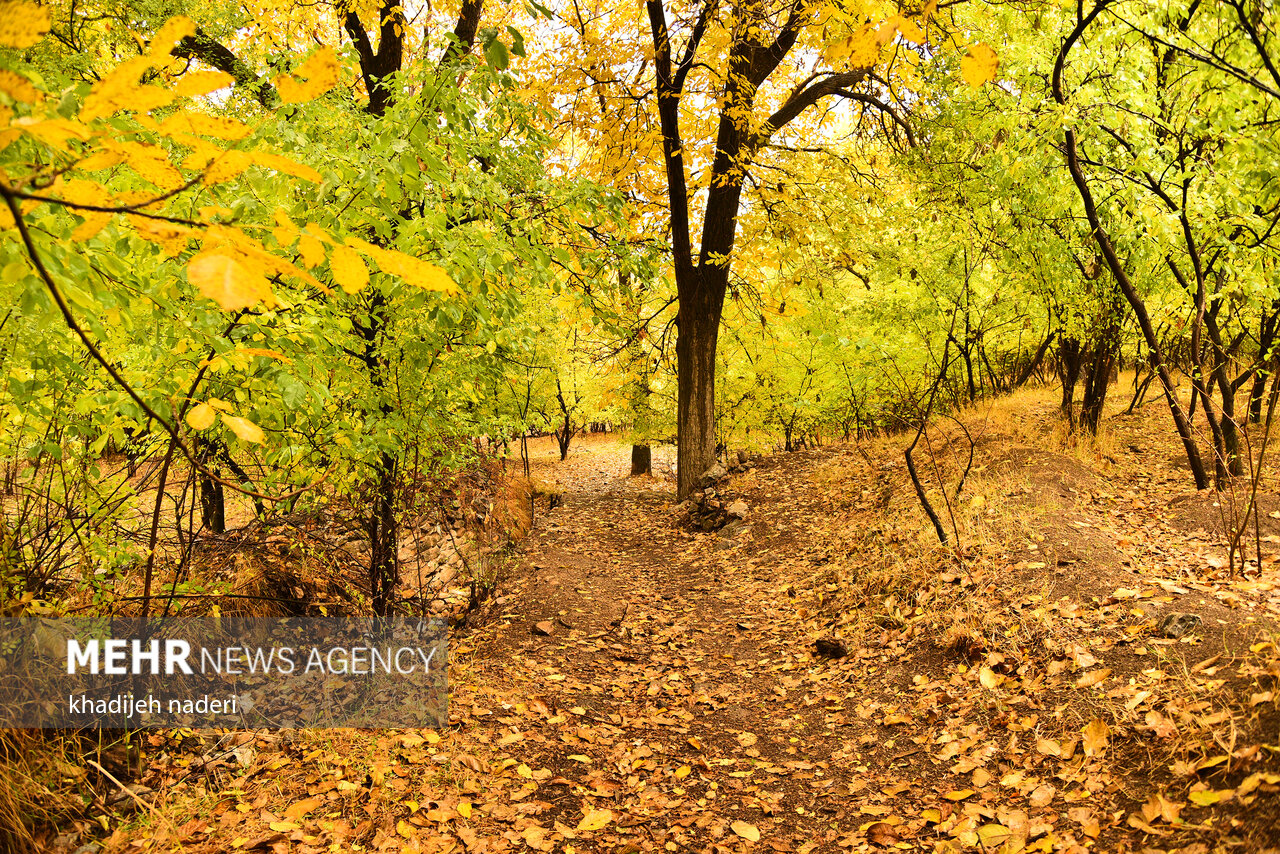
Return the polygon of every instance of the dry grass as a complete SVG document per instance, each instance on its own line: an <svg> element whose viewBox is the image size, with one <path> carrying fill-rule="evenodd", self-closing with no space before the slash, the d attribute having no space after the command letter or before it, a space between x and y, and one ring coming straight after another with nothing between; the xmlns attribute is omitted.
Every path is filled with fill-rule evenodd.
<svg viewBox="0 0 1280 854"><path fill-rule="evenodd" d="M90 760L116 770L116 776L127 775L128 756L132 755L129 742L115 740L109 732L84 735L61 731L0 729L0 849L8 854L25 854L48 850L48 833L54 828L104 811L104 800L109 791L97 772L90 771Z"/></svg>

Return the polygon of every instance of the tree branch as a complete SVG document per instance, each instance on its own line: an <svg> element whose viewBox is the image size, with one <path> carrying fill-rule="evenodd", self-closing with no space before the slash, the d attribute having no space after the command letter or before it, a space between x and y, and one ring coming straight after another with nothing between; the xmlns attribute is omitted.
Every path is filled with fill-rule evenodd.
<svg viewBox="0 0 1280 854"><path fill-rule="evenodd" d="M470 52L476 37L483 10L483 0L464 0L453 35L453 39L441 58L437 68L442 69L453 64Z"/></svg>
<svg viewBox="0 0 1280 854"><path fill-rule="evenodd" d="M172 51L172 55L185 59L195 58L233 77L237 86L247 88L265 109L273 110L280 106L280 99L274 87L255 72L249 65L238 58L233 52L198 29L196 34L182 38Z"/></svg>

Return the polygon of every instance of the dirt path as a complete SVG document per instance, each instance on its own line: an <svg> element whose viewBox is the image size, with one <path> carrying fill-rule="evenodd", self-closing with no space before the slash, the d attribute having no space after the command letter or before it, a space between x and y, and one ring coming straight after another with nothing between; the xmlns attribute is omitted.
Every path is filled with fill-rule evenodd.
<svg viewBox="0 0 1280 854"><path fill-rule="evenodd" d="M742 839L731 824L750 837L754 828L786 850L795 850L839 809L819 800L847 792L849 768L831 769L831 757L854 732L837 737L810 692L800 690L809 661L801 628L787 621L792 608L779 606L776 580L767 573L726 575L726 557L743 560L745 548L710 535L686 535L673 524L669 483L645 490L625 481L566 490L564 506L553 514L524 556L528 573L503 598L516 606L503 611L501 626L476 647L477 676L493 699L523 695L529 708L519 726L522 762L552 771L548 803L539 825L551 827L547 843L578 825L593 810L611 810L617 846L639 843L709 851L718 841ZM784 836L770 832L780 816L788 824ZM605 841L597 832L587 850Z"/></svg>

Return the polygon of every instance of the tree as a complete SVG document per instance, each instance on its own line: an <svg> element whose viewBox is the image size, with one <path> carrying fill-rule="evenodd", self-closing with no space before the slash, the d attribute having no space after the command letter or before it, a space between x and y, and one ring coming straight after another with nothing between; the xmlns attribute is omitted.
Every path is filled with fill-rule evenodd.
<svg viewBox="0 0 1280 854"><path fill-rule="evenodd" d="M766 2L734 5L727 25L718 34L725 39L720 51L701 51L707 32L718 29L719 0L705 0L690 16L670 15L662 0L646 0L653 49L656 108L660 121L666 177L674 274L679 301L678 376L678 496L685 497L716 458L715 385L717 343L737 231L739 210L747 170L774 135L824 98L836 96L872 105L893 115L878 95L879 81L871 74L881 50L905 19L893 17L874 28L868 21L850 34L846 66L798 77L798 68L784 65L806 30L813 31L821 6L806 0L793 0L775 8ZM700 229L693 211L681 111L691 109L685 86L694 68L710 64L718 89L714 148L705 183L705 205ZM776 97L772 111L761 115L759 93L771 85L786 92ZM676 28L686 29L683 45L675 46Z"/></svg>

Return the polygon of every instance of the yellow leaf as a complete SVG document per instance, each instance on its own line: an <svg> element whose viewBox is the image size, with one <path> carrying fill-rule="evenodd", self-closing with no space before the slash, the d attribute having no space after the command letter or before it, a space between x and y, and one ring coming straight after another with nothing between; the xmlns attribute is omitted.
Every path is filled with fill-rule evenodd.
<svg viewBox="0 0 1280 854"><path fill-rule="evenodd" d="M234 79L231 75L221 71L196 71L184 74L174 85L173 90L176 95L184 97L194 97L203 95L234 84Z"/></svg>
<svg viewBox="0 0 1280 854"><path fill-rule="evenodd" d="M963 79L973 88L978 88L995 79L999 64L999 60L993 49L983 42L969 46L967 53L960 61L960 68Z"/></svg>
<svg viewBox="0 0 1280 854"><path fill-rule="evenodd" d="M127 215L138 236L158 244L167 257L175 257L184 250L192 230L184 226L132 215ZM129 200L123 197L118 200L123 204L128 204Z"/></svg>
<svg viewBox="0 0 1280 854"><path fill-rule="evenodd" d="M323 244L316 238L308 233L302 233L298 243L298 248L304 264L313 269L325 259L325 252Z"/></svg>
<svg viewBox="0 0 1280 854"><path fill-rule="evenodd" d="M43 121L28 119L16 119L12 124L17 128L37 138L50 146L66 152L71 151L65 144L70 139L85 141L90 138L91 133L81 122L64 119L54 119Z"/></svg>
<svg viewBox="0 0 1280 854"><path fill-rule="evenodd" d="M958 802L966 799L976 793L971 789L965 789L963 790L954 790L946 793L942 796L949 800Z"/></svg>
<svg viewBox="0 0 1280 854"><path fill-rule="evenodd" d="M237 437L244 441L257 444L265 444L265 436L262 430L255 423L243 418L222 413L222 420Z"/></svg>
<svg viewBox="0 0 1280 854"><path fill-rule="evenodd" d="M472 814L472 805L470 801L466 800L462 800L457 805L456 809L460 816L464 818L470 818Z"/></svg>
<svg viewBox="0 0 1280 854"><path fill-rule="evenodd" d="M345 292L351 294L357 293L367 285L370 276L363 261L355 251L345 246L337 246L331 254L329 261L330 269L335 282L340 285Z"/></svg>
<svg viewBox="0 0 1280 854"><path fill-rule="evenodd" d="M136 173L145 180L166 191L176 189L185 183L181 173L169 162L167 152L158 146L127 141L123 142L110 141L106 144L116 150Z"/></svg>
<svg viewBox="0 0 1280 854"><path fill-rule="evenodd" d="M78 162L75 166L82 171L96 171L112 167L122 162L124 158L120 151L112 149L99 149Z"/></svg>
<svg viewBox="0 0 1280 854"><path fill-rule="evenodd" d="M744 821L739 820L732 822L730 828L738 836L752 842L758 842L760 838L760 832L757 827Z"/></svg>
<svg viewBox="0 0 1280 854"><path fill-rule="evenodd" d="M1014 834L1010 829L1001 825L992 823L984 825L977 830L978 836L985 848L990 849L996 848L1009 839Z"/></svg>
<svg viewBox="0 0 1280 854"><path fill-rule="evenodd" d="M39 42L50 29L50 18L48 10L37 3L24 0L0 0L0 47L27 48Z"/></svg>
<svg viewBox="0 0 1280 854"><path fill-rule="evenodd" d="M11 71L0 69L0 92L7 95L17 102L28 103L34 103L42 99L42 94L25 78Z"/></svg>
<svg viewBox="0 0 1280 854"><path fill-rule="evenodd" d="M265 278L258 273L245 268L239 261L221 253L202 253L192 259L187 268L188 279L206 297L214 301L225 311L233 311L251 307L261 302L274 305L274 297Z"/></svg>
<svg viewBox="0 0 1280 854"><path fill-rule="evenodd" d="M156 33L149 47L150 58L157 63L163 63L168 61L171 53L181 39L196 34L196 27L193 21L185 16L180 15L169 19Z"/></svg>
<svg viewBox="0 0 1280 854"><path fill-rule="evenodd" d="M335 86L339 81L339 63L333 51L328 48L321 48L315 52L292 74L279 75L274 81L282 103L298 103L312 100Z"/></svg>
<svg viewBox="0 0 1280 854"><path fill-rule="evenodd" d="M1003 681L1003 677L995 673L990 667L982 667L979 672L979 680L982 686L990 690L998 688Z"/></svg>
<svg viewBox="0 0 1280 854"><path fill-rule="evenodd" d="M925 34L921 26L912 18L902 17L898 23L898 29L902 36L908 41L914 44L919 45L924 43L926 39Z"/></svg>
<svg viewBox="0 0 1280 854"><path fill-rule="evenodd" d="M1062 746L1057 740L1044 738L1037 739L1036 747L1038 752L1044 755L1056 756L1060 756L1062 751Z"/></svg>
<svg viewBox="0 0 1280 854"><path fill-rule="evenodd" d="M165 119L159 127L165 134L187 133L213 137L232 141L242 139L250 133L250 127L232 118L213 116L185 111L179 111Z"/></svg>
<svg viewBox="0 0 1280 854"><path fill-rule="evenodd" d="M410 284L424 289L453 294L460 292L458 286L442 268L395 250L386 250L353 237L347 237L346 244L370 258L378 268L385 272L395 275Z"/></svg>
<svg viewBox="0 0 1280 854"><path fill-rule="evenodd" d="M304 800L296 802L285 809L285 818L296 821L322 805L326 800L322 797L317 796L308 798Z"/></svg>
<svg viewBox="0 0 1280 854"><path fill-rule="evenodd" d="M138 91L142 88L139 82L142 75L152 67L152 60L147 57L136 57L121 63L95 83L85 99L79 114L80 119L86 122L96 118L108 116L124 109L136 109L134 106Z"/></svg>
<svg viewBox="0 0 1280 854"><path fill-rule="evenodd" d="M109 212L87 211L77 211L85 220L72 233L70 238L74 241L81 241L90 239L95 236L110 222L114 215Z"/></svg>
<svg viewBox="0 0 1280 854"><path fill-rule="evenodd" d="M206 168L203 180L206 186L212 186L232 179L249 167L254 161L254 156L247 152L236 150L232 150L218 154Z"/></svg>
<svg viewBox="0 0 1280 854"><path fill-rule="evenodd" d="M516 769L518 775L523 778L528 779L532 779L532 772L528 764L520 763Z"/></svg>
<svg viewBox="0 0 1280 854"><path fill-rule="evenodd" d="M190 428L197 431L202 431L212 426L216 418L216 411L207 403L203 402L192 408L187 414L186 421Z"/></svg>
<svg viewBox="0 0 1280 854"><path fill-rule="evenodd" d="M1211 806L1227 799L1234 794L1234 790L1202 790L1190 792L1188 796L1190 801L1198 806L1205 807Z"/></svg>
<svg viewBox="0 0 1280 854"><path fill-rule="evenodd" d="M396 829L397 833L407 839L411 839L418 833L414 827L404 820L400 820L397 822Z"/></svg>
<svg viewBox="0 0 1280 854"><path fill-rule="evenodd" d="M848 60L851 67L858 68L865 68L874 66L879 57L881 43L878 32L870 23L864 25L848 39Z"/></svg>
<svg viewBox="0 0 1280 854"><path fill-rule="evenodd" d="M577 831L593 831L601 829L610 824L614 819L614 815L612 811L608 809L592 809L585 814L583 818L578 824L576 828Z"/></svg>
<svg viewBox="0 0 1280 854"><path fill-rule="evenodd" d="M251 348L245 347L237 349L237 352L252 356L259 356L282 361L288 363L293 361L278 351L262 348Z"/></svg>
<svg viewBox="0 0 1280 854"><path fill-rule="evenodd" d="M111 195L100 185L94 182L76 179L60 182L59 188L62 199L74 205L103 206L110 206L112 202ZM109 212L95 211L73 208L74 212L85 220L71 235L72 239L78 241L93 238L115 215Z"/></svg>
<svg viewBox="0 0 1280 854"><path fill-rule="evenodd" d="M274 831L284 833L300 829L300 827L297 823L290 821L278 821L269 823L270 829Z"/></svg>
<svg viewBox="0 0 1280 854"><path fill-rule="evenodd" d="M1110 676L1111 672L1110 668L1104 668L1084 674L1078 679L1076 683L1078 687L1091 687L1099 684L1103 682Z"/></svg>
<svg viewBox="0 0 1280 854"><path fill-rule="evenodd" d="M267 168L305 180L315 183L322 181L322 176L314 169L279 155L267 152L254 152L254 162L259 166Z"/></svg>
<svg viewBox="0 0 1280 854"><path fill-rule="evenodd" d="M298 237L299 232L296 226L290 219L284 209L277 209L273 215L277 226L272 232L278 243L282 246L290 246Z"/></svg>
<svg viewBox="0 0 1280 854"><path fill-rule="evenodd" d="M691 766L687 765L683 765L675 770L675 776L677 780L682 780L689 776L691 772Z"/></svg>
<svg viewBox="0 0 1280 854"><path fill-rule="evenodd" d="M1088 757L1102 753L1106 748L1109 740L1109 727L1101 719L1095 718L1082 729L1084 752Z"/></svg>

